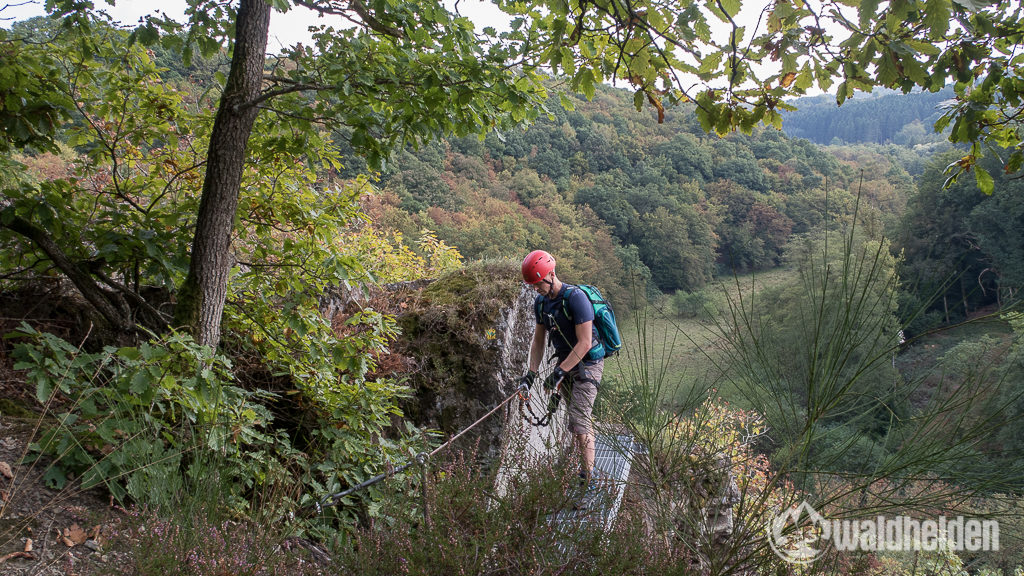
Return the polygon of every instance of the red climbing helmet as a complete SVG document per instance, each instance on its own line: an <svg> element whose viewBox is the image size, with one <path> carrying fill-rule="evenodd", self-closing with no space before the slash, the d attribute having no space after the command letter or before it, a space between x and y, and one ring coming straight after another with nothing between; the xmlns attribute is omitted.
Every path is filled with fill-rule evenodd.
<svg viewBox="0 0 1024 576"><path fill-rule="evenodd" d="M535 284L543 279L549 273L555 269L555 259L548 252L541 250L535 250L527 255L522 264L521 270L524 281L528 284Z"/></svg>

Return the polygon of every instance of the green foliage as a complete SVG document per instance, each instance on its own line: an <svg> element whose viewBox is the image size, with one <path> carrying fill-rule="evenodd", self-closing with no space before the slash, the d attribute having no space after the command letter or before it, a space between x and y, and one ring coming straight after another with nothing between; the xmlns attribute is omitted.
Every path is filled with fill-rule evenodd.
<svg viewBox="0 0 1024 576"><path fill-rule="evenodd" d="M1005 306L1015 301L1024 280L1024 272L1020 265L1024 249L1017 231L1022 209L1020 199L1021 182L1005 175L999 175L997 191L987 196L972 182L962 180L944 188L941 170L952 155L935 159L920 179L917 192L908 201L907 210L901 220L895 247L903 253L906 287L920 301L928 304L922 312L941 314L947 323L961 319L990 304Z"/></svg>
<svg viewBox="0 0 1024 576"><path fill-rule="evenodd" d="M270 154L252 173L253 179L240 203L241 220L246 223L235 242L242 267L229 284L229 302L224 323L235 346L251 349L271 373L288 375L296 387L303 391L311 402L323 405L329 413L336 405L335 389L339 384L358 385L373 367L372 359L395 335L393 321L369 309L346 320L347 338L335 333L330 320L319 311L320 296L328 287L369 280L360 262L369 260L369 254L344 253L337 238L359 214L356 201L365 183L359 180L338 190L322 192L314 188L315 173L303 163L298 164ZM330 149L316 151L325 162L331 162ZM275 174L273 181L261 176Z"/></svg>
<svg viewBox="0 0 1024 576"><path fill-rule="evenodd" d="M654 148L654 153L662 155L671 161L676 172L683 177L700 182L712 179L714 162L712 150L708 146L702 145L698 139L690 134L680 133L667 142L660 144Z"/></svg>
<svg viewBox="0 0 1024 576"><path fill-rule="evenodd" d="M988 265L988 271L994 274L1000 303L1007 304L1015 300L1014 294L1024 288L1024 242L1019 234L1019 223L1024 221L1024 188L1019 180L1012 180L1000 175L997 189L972 210L965 223L970 233L976 237L978 244L984 255L984 263Z"/></svg>
<svg viewBox="0 0 1024 576"><path fill-rule="evenodd" d="M407 439L419 434L411 425L384 436L393 425L398 399L407 394L406 388L386 380L353 382L340 379L314 409L308 410L300 429L275 420L284 406L281 394L246 390L235 383L231 361L195 344L189 336L174 334L133 347L109 348L89 354L50 334L38 332L25 325L15 335L25 340L15 346L16 366L36 388L39 401L55 415L55 421L32 446L31 460L44 456L51 458L45 480L56 489L73 479L80 479L84 489L102 485L121 501L131 501L165 513L187 507L186 514L217 515L219 509L276 514L313 504L323 496L363 481L381 471L387 463L400 462L414 454ZM297 528L323 535L379 497L377 490L347 498ZM273 493L269 503L258 500Z"/></svg>
<svg viewBox="0 0 1024 576"><path fill-rule="evenodd" d="M721 325L721 337L729 343L728 361L720 367L749 405L762 406L770 434L763 447L770 450L773 464L790 473L797 487L813 491L818 510L835 507L834 514L870 515L869 509L929 509L962 512L960 504L973 495L983 496L1018 486L1018 462L1004 450L1012 436L1004 436L1020 407L1021 389L996 360L1005 354L1005 344L988 337L953 347L941 360L945 369L932 370L937 353L926 349L916 362L898 360L903 374L897 371L898 336L895 315L896 264L881 242L845 239L799 243L791 253L801 272L801 281L775 291L733 299L730 304L732 320ZM937 484L933 478L942 478L950 484Z"/></svg>
<svg viewBox="0 0 1024 576"><path fill-rule="evenodd" d="M55 458L46 478L53 487L61 489L70 476L80 477L84 488L103 485L120 499L128 495L143 502L168 495L150 488L160 479L176 475L190 448L223 454L235 497L279 471L288 455L287 444L268 427L271 415L263 404L269 396L250 392L231 384L230 362L195 344L189 337L175 334L134 347L108 348L96 353L84 353L59 338L24 325L15 335L29 340L15 346L16 369L26 370L26 380L35 386L37 401L47 406L60 406L67 410L57 415L56 422L33 446L34 453ZM196 433L196 445L190 446L189 435Z"/></svg>
<svg viewBox="0 0 1024 576"><path fill-rule="evenodd" d="M63 78L63 89L80 97L78 122L65 132L83 156L83 162L67 177L25 183L10 192L11 203L4 207L5 218L19 217L41 226L69 259L86 264L93 279L119 291L134 304L142 297L140 287L159 286L171 291L184 277L193 215L198 208L199 156L209 118L197 112L190 93L164 82L148 53L120 32L98 25L86 32L94 58L81 58L73 41L53 44L54 54L76 73ZM358 387L378 354L395 335L394 322L370 310L347 320L346 334L337 334L319 312L319 294L327 287L370 279L360 261L373 261L380 245L371 244L344 251L338 240L359 215L356 199L368 185L361 179L332 190L322 190L316 171L339 166L335 152L317 134L309 134L299 157L286 155L295 127L268 120L258 123L238 214L240 225L233 244L240 266L229 285L228 323L235 352L252 351L272 374L285 374L327 413L351 400L351 392L337 392L339 374L348 388ZM441 267L453 265L444 247L425 237L422 248ZM22 252L36 256L40 270L52 261L53 255L15 235ZM393 397L401 387L383 386Z"/></svg>
<svg viewBox="0 0 1024 576"><path fill-rule="evenodd" d="M73 122L63 127L60 136L76 154L65 148L61 155L22 156L15 182L6 182L0 235L9 254L4 263L28 278L58 267L86 296L99 294L102 285L115 307L103 314L109 324L126 326L129 307L141 309L136 319L142 325L160 327L167 321L157 308L165 302L158 296L148 303L141 292L166 293L180 281L187 267L188 233L194 223L189 213L198 207L197 182L201 160L194 147L202 142L207 125L187 93L163 82L149 54L127 40L125 33L101 25L89 30L71 28L44 43L54 66L49 79L64 98L74 98Z"/></svg>
<svg viewBox="0 0 1024 576"><path fill-rule="evenodd" d="M650 115L633 112L627 92L599 86L593 103L574 99L571 113L558 108L553 119L540 119L527 130L504 132L502 141L491 135L480 147L477 140L462 139L398 155L381 183L385 191L402 197L402 185L395 176L414 166L444 167L439 176L456 198L411 215L405 203L384 199L384 213L368 209L375 221L400 222L407 237L423 226L436 231L441 239L457 247L467 258L520 256L538 245L546 246L581 279L576 270L600 276L600 285L609 287L617 309L630 307L631 281L618 269L637 265L636 277L643 283L648 273L659 278L649 288L656 291L681 282L700 284L710 278L710 272L728 273L767 269L781 262L783 248L793 231L806 232L824 223L847 219L856 202L851 190L862 189L866 202L892 220L910 186L909 177L882 155L865 151L848 151L839 160L807 142L789 139L775 130L759 130L751 137L732 135L720 142L691 135L699 129L685 109L668 115L661 126ZM544 149L566 154L581 154L569 183L549 180L536 160ZM658 208L687 221L688 228L652 230ZM735 179L741 179L769 192L757 192L739 185ZM585 251L567 243L591 242ZM747 170L732 170L733 158ZM589 209L601 220L594 224ZM675 252L665 252L666 241ZM470 149L480 156L466 156Z"/></svg>
<svg viewBox="0 0 1024 576"><path fill-rule="evenodd" d="M462 136L513 125L535 118L539 111L527 105L544 96L538 77L531 69L512 70L505 65L518 55L505 44L478 41L468 20L453 14L437 3L420 1L372 6L368 11L317 2L310 4L371 24L367 27L338 28L320 25L314 27L312 45L288 47L281 56L294 64L274 69L270 79L271 90L283 88L285 93L275 99L275 109L295 112L279 115L277 120L301 129L321 120L349 129L351 147L365 154L370 166L379 166L394 150L447 133ZM193 25L212 14L197 10ZM416 86L416 98L408 97L408 87ZM308 98L307 94L324 93L325 97ZM221 22L230 22L231 15L223 15Z"/></svg>
<svg viewBox="0 0 1024 576"><path fill-rule="evenodd" d="M470 257L518 255L540 243L561 254L560 260L604 286L624 311L631 280L619 277L615 256L595 260L592 254L619 255L636 245L641 255L640 276L669 262L653 246L644 245L655 237L639 220L660 206L674 213L680 204L700 202L701 192L688 178L732 177L762 189L775 180L765 174L767 157L808 166L807 151L781 145L752 155L745 140L715 144L678 132L700 130L686 115L669 115L672 126L658 127L653 118L631 114L629 98L597 86L608 114L566 112L558 108L534 130L506 132L499 153L514 153L519 165L509 165L497 179L497 158L456 179L447 170L466 163L464 157L434 144L398 154L383 176L385 188L398 194L406 211L419 211L416 222L404 231L410 238L426 226ZM169 288L181 283L187 264L188 210L198 210L197 187L202 174L200 155L210 123L205 111L192 108L210 102L189 85L173 82L183 71L154 68L153 57L162 62L180 36L166 35L150 57L130 41L141 39L94 24L79 31L90 34L91 49L101 59L86 58L78 65L90 72L73 81L83 83L83 112L97 117L80 121L70 134L92 161L74 177L18 191L18 210L7 214L49 223L66 224L70 229L58 242L74 261L86 262L100 285L108 278L129 289L153 283ZM287 90L275 97L275 110L298 106L300 115L260 115L249 144L250 158L240 200L236 238L252 241L253 229L266 242L273 218L298 219L287 213L288 194L304 188L336 188L335 176L362 162L358 157L338 158L315 125L308 93L325 88L311 84L295 93ZM94 180L105 210L99 226L83 218L90 196L74 189L84 175ZM365 152L352 126L331 126L340 150ZM742 172L710 161L721 147L742 156ZM586 205L613 228L612 239L584 208L573 214L563 204ZM20 238L20 251L35 255L43 268L51 258ZM757 238L761 225L752 238L735 242L752 246L768 242L768 261L778 240ZM73 44L54 44L55 51L71 62L77 56ZM268 265L254 256L273 256L258 250L243 257L257 271ZM707 262L693 262L690 283L706 275ZM99 246L100 260L76 243L82 237ZM504 203L511 192L531 209L529 213ZM716 223L710 215L698 210L696 227ZM313 70L277 71L298 81ZM727 220L718 226L751 228L749 221ZM354 269L337 275L342 281L363 275ZM646 134L626 137L622 128L642 129ZM74 198L74 210L63 210L62 197ZM562 164L570 155L573 179L569 178ZM149 93L126 96L138 84ZM730 230L711 230L721 238L731 238ZM304 52L299 60L313 66L312 55ZM302 159L293 166L280 160L288 156ZM700 248L693 258L706 259L709 251ZM184 218L165 207L176 206L185 213ZM323 106L345 106L344 102L330 102ZM238 304L235 293L229 290L233 305ZM707 237L692 241L707 245ZM808 178L821 178L805 169ZM770 201L781 209L787 204Z"/></svg>
<svg viewBox="0 0 1024 576"><path fill-rule="evenodd" d="M635 87L633 104L641 108L645 99L656 109L659 123L667 116L663 102L693 102L702 128L724 134L738 128L749 134L758 123L780 125L787 95L802 93L816 84L824 90L841 76L838 98L841 103L856 89L869 90L876 85L938 89L950 75L957 77L960 103L948 116L954 140L974 143L972 153L955 164L960 171L974 168L980 189L990 193L995 181L978 163L980 139L1008 148L1019 145L1014 113L1019 107L1014 49L1021 19L1004 3L972 11L947 0L936 0L923 12L898 4L877 12L872 4L859 8L856 23L837 9L816 13L808 6L777 5L765 13L764 28L749 30L736 23L743 3L641 6L626 12L581 3L553 6L544 1L523 4L499 2L499 7L515 17L513 29L496 35L492 28L477 36L468 20L435 3L421 1L375 6L368 9L315 2L309 7L343 16L366 25L343 29L322 26L314 30L314 45L287 48L280 66L270 66L265 90L248 102L231 102L235 92L222 96L221 109L237 112L260 105L274 113L280 137L266 141L270 151L301 153L306 135L320 122L348 138L347 145L366 156L370 166L378 166L397 148L449 133L459 136L514 126L536 117L545 92L539 69L567 76L571 87L594 99L603 80L619 77ZM195 49L207 56L220 51L224 38L238 32L266 41L267 24L244 30L236 18L249 12L247 3L238 10L202 5L190 10L188 31L163 17L149 17L126 40L181 49L188 64ZM179 317L194 323L196 302L209 307L210 325L198 332L203 340L218 340L222 294L205 294L215 282L200 281L194 274L227 274L226 264L217 264L215 273L194 266L179 300ZM77 65L92 67L103 47L92 43L110 29L91 15L91 5L53 4L50 9L84 34ZM535 157L538 169L566 189L572 171L563 154L576 152L570 138L554 139ZM598 153L588 155L600 166L625 168L615 134L602 126L582 138ZM764 176L749 158L719 165L752 190L766 190ZM198 217L197 244L209 236L224 239L232 228L227 214L208 219ZM205 198L237 198L239 183L234 176L223 182L210 177ZM407 173L413 193L429 199L444 188L419 172ZM211 172L237 173L244 159L210 154ZM848 29L849 37L837 42L823 24L829 22ZM680 78L696 74L706 91L686 86ZM1015 150L1005 165L1013 171L1020 168L1020 150ZM728 30L727 37L711 33L715 19ZM986 70L980 83L972 82L969 70ZM933 15L948 13L960 23L957 27ZM248 39L239 39L233 58L240 58ZM251 120L237 136L249 144ZM417 86L416 98L406 98L407 86ZM203 202L200 210L214 210L215 202ZM764 70L752 63L779 62ZM947 40L945 50L930 43Z"/></svg>
<svg viewBox="0 0 1024 576"><path fill-rule="evenodd" d="M672 296L672 307L676 314L684 318L694 318L706 321L715 320L725 308L724 296L709 288L705 288L694 292L678 291Z"/></svg>
<svg viewBox="0 0 1024 576"><path fill-rule="evenodd" d="M849 467L856 462L847 458L860 434L878 441L891 427L891 418L906 411L905 398L893 387L898 377L888 359L896 344L898 326L895 316L895 262L888 252L887 243L855 237L836 238L830 235L795 240L789 257L799 273L799 279L768 290L757 296L730 302L731 319L722 327L737 353L731 367L740 388L753 405L765 405L769 426L776 431L781 451L803 450L792 446L809 442L815 467ZM840 425L852 427L855 433L841 431Z"/></svg>
<svg viewBox="0 0 1024 576"><path fill-rule="evenodd" d="M718 239L718 263L722 269L735 273L774 267L781 263L783 246L789 241L793 226L793 221L773 205L776 201L766 195L757 193L725 179L708 187L709 201L716 209L719 222L716 227Z"/></svg>
<svg viewBox="0 0 1024 576"><path fill-rule="evenodd" d="M55 150L57 146L57 133L62 123L69 118L74 107L73 99L61 86L55 70L59 62L44 43L23 41L30 36L40 37L57 33L50 25L47 30L38 33L23 24L9 30L0 28L0 60L5 63L0 74L0 126L4 135L0 140L0 151L7 152L27 147L43 150Z"/></svg>
<svg viewBox="0 0 1024 576"><path fill-rule="evenodd" d="M1024 435L1024 430L1019 424L1024 405L1024 393L1018 384L1024 373L1024 366L1022 362L1018 314L1011 313L1005 316L1013 329L1010 333L1002 332L1000 323L988 326L987 331L977 327L973 332L962 330L952 337L955 344L940 353L930 382L936 389L936 396L959 394L964 382L984 392L986 396L973 405L967 406L958 414L967 424L981 427L994 426L993 432L979 447L991 460L992 467L1016 469L1024 464L1014 448Z"/></svg>
<svg viewBox="0 0 1024 576"><path fill-rule="evenodd" d="M523 53L569 79L569 87L592 100L601 81L624 80L632 86L637 110L649 102L663 120L666 105L693 101L702 129L722 135L739 129L748 134L757 123L781 127L784 112L796 109L785 97L804 94L812 87L835 94L840 106L857 91L868 92L879 86L909 92L916 88L935 93L955 81L956 101L934 125L938 133L951 126L950 141L971 144L971 152L951 168L954 177L975 167L983 185L989 172L976 164L985 146L1010 149L1006 165L1014 173L1024 165L1020 131L1021 86L1019 45L1024 21L1014 2L1004 0L984 5L943 0L931 0L926 7L910 2L892 4L829 2L816 6L781 1L764 10L752 28L736 16L744 9L755 10L741 1L699 4L684 2L643 2L626 10L581 2L559 4L538 0L528 3L502 2L503 10L520 18L504 38L520 43Z"/></svg>
<svg viewBox="0 0 1024 576"><path fill-rule="evenodd" d="M662 206L642 217L638 226L637 237L641 257L648 265L651 270L653 280L660 289L671 292L680 289L692 291L703 287L711 278L713 241L710 228L694 208L681 205L679 212L672 213Z"/></svg>

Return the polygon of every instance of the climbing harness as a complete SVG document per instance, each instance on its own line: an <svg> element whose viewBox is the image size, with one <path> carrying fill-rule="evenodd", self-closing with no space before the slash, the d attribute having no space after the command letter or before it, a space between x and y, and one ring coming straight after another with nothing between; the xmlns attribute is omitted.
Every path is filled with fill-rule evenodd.
<svg viewBox="0 0 1024 576"><path fill-rule="evenodd" d="M569 380L572 376L574 370L570 370L564 378L558 382L554 390L549 397L547 411L541 416L537 416L530 402L529 394L518 393L520 398L519 405L519 412L523 419L533 426L542 427L549 425L560 404L562 397L563 383L571 387ZM570 341L558 325L552 313L546 313L544 325L547 327L549 334L557 334L567 344L571 345ZM557 357L553 356L549 360L557 360ZM540 309L538 304L538 314Z"/></svg>
<svg viewBox="0 0 1024 576"><path fill-rule="evenodd" d="M426 469L430 458L447 448L458 439L498 411L519 394L518 391L511 394L487 413L452 437L448 441L429 452L424 451L415 455L413 460L401 466L380 474L361 483L336 493L328 494L313 504L317 514L322 514L323 508L337 505L344 497L367 488L383 480L396 475L415 465L423 466L424 481L426 477ZM429 524L429 511L425 505L424 513ZM424 498L426 488L424 483Z"/></svg>

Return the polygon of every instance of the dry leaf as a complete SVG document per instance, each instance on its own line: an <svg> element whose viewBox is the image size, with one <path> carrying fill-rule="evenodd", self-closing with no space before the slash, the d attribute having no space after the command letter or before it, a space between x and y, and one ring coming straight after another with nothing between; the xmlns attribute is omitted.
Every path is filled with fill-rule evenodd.
<svg viewBox="0 0 1024 576"><path fill-rule="evenodd" d="M66 546L70 548L75 546L75 543L63 534L59 534L58 541L62 543Z"/></svg>
<svg viewBox="0 0 1024 576"><path fill-rule="evenodd" d="M15 558L25 558L31 560L35 559L34 555L28 552L13 552L1 557L0 558L0 564L4 563L9 560Z"/></svg>
<svg viewBox="0 0 1024 576"><path fill-rule="evenodd" d="M9 479L13 479L13 473L11 467L8 463L4 461L0 461L0 475L1 475Z"/></svg>
<svg viewBox="0 0 1024 576"><path fill-rule="evenodd" d="M87 533L76 523L71 526L71 527L64 529L63 535L65 544L71 547L82 544L88 539ZM72 544L67 544L69 540Z"/></svg>
<svg viewBox="0 0 1024 576"><path fill-rule="evenodd" d="M9 492L5 490L1 490L3 491L0 491L0 501L4 502L5 503L9 501Z"/></svg>
<svg viewBox="0 0 1024 576"><path fill-rule="evenodd" d="M88 534L77 524L74 524L68 529L69 533L68 535L71 540L77 544L81 544L85 542L88 538Z"/></svg>

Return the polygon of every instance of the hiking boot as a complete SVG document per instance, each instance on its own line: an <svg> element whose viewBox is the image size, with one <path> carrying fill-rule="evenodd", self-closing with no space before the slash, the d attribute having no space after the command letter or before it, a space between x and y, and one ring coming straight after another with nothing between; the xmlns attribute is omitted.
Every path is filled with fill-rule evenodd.
<svg viewBox="0 0 1024 576"><path fill-rule="evenodd" d="M586 510L599 501L601 497L606 495L604 491L605 487L609 484L609 479L595 470L593 474L588 478L581 473L573 501L573 510Z"/></svg>

